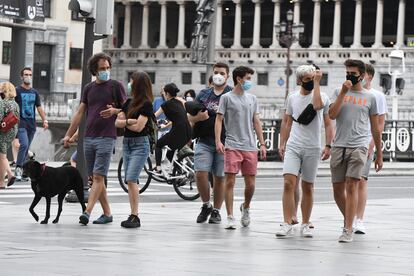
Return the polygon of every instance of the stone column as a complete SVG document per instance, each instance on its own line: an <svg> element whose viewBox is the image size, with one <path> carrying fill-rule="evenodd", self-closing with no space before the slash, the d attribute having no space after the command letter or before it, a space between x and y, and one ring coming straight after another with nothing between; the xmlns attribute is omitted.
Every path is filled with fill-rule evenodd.
<svg viewBox="0 0 414 276"><path fill-rule="evenodd" d="M185 48L184 40L185 36L185 1L181 0L179 1L177 1L177 2L179 6L179 15L178 34L178 40L176 48L182 49Z"/></svg>
<svg viewBox="0 0 414 276"><path fill-rule="evenodd" d="M159 3L161 5L160 24L160 31L159 44L157 48L164 49L162 48L167 48L166 41L166 33L167 15L167 2L164 0L159 1Z"/></svg>
<svg viewBox="0 0 414 276"><path fill-rule="evenodd" d="M233 0L236 6L235 12L235 16L234 35L234 40L233 44L231 48L235 49L239 49L242 48L241 43L241 34L242 14L242 8L241 3L242 5L242 0Z"/></svg>
<svg viewBox="0 0 414 276"><path fill-rule="evenodd" d="M254 20L254 21L253 42L250 48L252 48L256 49L261 48L260 42L260 38L261 10L261 4L262 0L252 0L253 3L255 3Z"/></svg>
<svg viewBox="0 0 414 276"><path fill-rule="evenodd" d="M401 47L405 46L404 43L404 31L405 19L405 15L406 1L404 0L400 0L399 5L398 14L398 18L397 37L396 45L397 47Z"/></svg>
<svg viewBox="0 0 414 276"><path fill-rule="evenodd" d="M274 16L273 27L273 31L272 46L271 44L270 48L280 48L280 45L277 39L277 35L275 31L274 26L279 23L280 23L280 6L281 0L272 0L274 3Z"/></svg>
<svg viewBox="0 0 414 276"><path fill-rule="evenodd" d="M313 48L319 48L320 46L320 30L321 10L321 0L313 0L314 2L314 6L313 25L312 43L311 46Z"/></svg>
<svg viewBox="0 0 414 276"><path fill-rule="evenodd" d="M300 2L301 4L302 0L294 0L294 13L293 24L296 25L300 23ZM300 45L298 40L296 40L292 45L291 47L294 48L300 48ZM297 32L296 34L293 34L297 36L298 36Z"/></svg>
<svg viewBox="0 0 414 276"><path fill-rule="evenodd" d="M334 20L333 37L333 41L330 47L333 48L337 48L341 47L340 41L340 37L341 19L341 4L342 0L334 0L335 2Z"/></svg>
<svg viewBox="0 0 414 276"><path fill-rule="evenodd" d="M124 29L124 37L123 44L121 48L131 48L130 41L131 23L131 2L125 1L123 3L125 7Z"/></svg>
<svg viewBox="0 0 414 276"><path fill-rule="evenodd" d="M351 44L351 48L362 48L361 40L361 36L362 18L362 1L364 0L355 0L356 2L355 14L354 29L354 41L352 45Z"/></svg>
<svg viewBox="0 0 414 276"><path fill-rule="evenodd" d="M375 43L371 46L374 48L384 47L383 46L382 42L383 32L383 16L384 4L384 0L378 0L377 3L376 21L375 36Z"/></svg>
<svg viewBox="0 0 414 276"><path fill-rule="evenodd" d="M217 5L216 24L216 28L215 47L218 48L222 48L222 16L223 18L222 11L222 0L217 0Z"/></svg>
<svg viewBox="0 0 414 276"><path fill-rule="evenodd" d="M149 48L148 41L148 32L149 12L149 5L148 0L141 0L141 4L143 5L142 14L142 27L141 40L141 44L139 48Z"/></svg>

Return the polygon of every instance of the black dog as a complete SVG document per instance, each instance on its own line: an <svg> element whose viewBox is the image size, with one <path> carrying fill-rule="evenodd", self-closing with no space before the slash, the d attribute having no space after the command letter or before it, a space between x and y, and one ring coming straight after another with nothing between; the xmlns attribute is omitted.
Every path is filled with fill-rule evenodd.
<svg viewBox="0 0 414 276"><path fill-rule="evenodd" d="M31 185L35 196L29 210L36 221L40 220L38 216L34 211L34 208L38 203L42 197L46 197L46 214L45 218L40 224L47 224L50 217L50 210L51 198L58 195L58 213L56 217L53 221L53 223L57 223L61 214L63 201L68 191L74 190L82 207L82 212L84 212L86 208L84 203L83 180L79 172L76 168L69 166L65 166L57 168L52 168L33 160L28 160L23 167L23 173L31 179Z"/></svg>

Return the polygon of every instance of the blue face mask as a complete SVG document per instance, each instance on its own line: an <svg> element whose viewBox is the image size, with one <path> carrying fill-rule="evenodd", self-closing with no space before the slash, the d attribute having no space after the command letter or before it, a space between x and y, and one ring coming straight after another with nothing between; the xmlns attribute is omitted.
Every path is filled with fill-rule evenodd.
<svg viewBox="0 0 414 276"><path fill-rule="evenodd" d="M245 91L249 90L252 86L252 82L249 80L245 80L241 86L244 91Z"/></svg>
<svg viewBox="0 0 414 276"><path fill-rule="evenodd" d="M127 86L127 94L128 96L131 95L132 88L132 84L129 82Z"/></svg>
<svg viewBox="0 0 414 276"><path fill-rule="evenodd" d="M108 70L104 70L106 71L100 71L98 72L98 76L96 76L100 79L98 80L104 81L108 81L110 78L110 71Z"/></svg>

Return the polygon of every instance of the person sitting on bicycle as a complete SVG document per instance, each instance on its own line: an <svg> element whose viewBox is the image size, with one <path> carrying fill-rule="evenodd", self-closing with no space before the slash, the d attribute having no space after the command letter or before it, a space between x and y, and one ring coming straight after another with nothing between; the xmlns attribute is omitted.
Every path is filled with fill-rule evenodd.
<svg viewBox="0 0 414 276"><path fill-rule="evenodd" d="M163 88L167 101L162 104L155 114L156 118L162 114L165 114L167 119L169 120L172 126L170 131L158 140L155 150L156 167L153 172L157 174L163 175L161 171L162 148L167 146L171 149L167 153L167 158L171 163L175 150L179 150L187 144L192 139L192 130L187 117L187 113L184 106L185 101L182 99L177 97L177 93L180 91L174 83L169 83L163 87Z"/></svg>

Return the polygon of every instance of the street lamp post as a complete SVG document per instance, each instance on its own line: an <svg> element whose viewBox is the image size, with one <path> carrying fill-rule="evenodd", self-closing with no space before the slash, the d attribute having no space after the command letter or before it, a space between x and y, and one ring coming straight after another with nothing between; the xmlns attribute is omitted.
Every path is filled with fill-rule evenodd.
<svg viewBox="0 0 414 276"><path fill-rule="evenodd" d="M275 28L276 37L281 45L287 47L287 58L285 74L286 74L286 84L285 101L287 97L289 92L289 78L292 73L290 62L290 55L291 47L294 42L298 41L300 36L304 31L304 24L302 23L297 24L293 22L293 14L292 10L288 10L286 17L287 21L284 21L280 23L275 24L274 28Z"/></svg>
<svg viewBox="0 0 414 276"><path fill-rule="evenodd" d="M401 76L404 74L405 70L405 61L404 52L401 50L395 49L397 50L392 50L389 56L390 58L389 63L388 72L391 76L391 89L390 93L392 98L392 120L398 120L398 96L396 92L396 85L397 77Z"/></svg>

